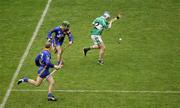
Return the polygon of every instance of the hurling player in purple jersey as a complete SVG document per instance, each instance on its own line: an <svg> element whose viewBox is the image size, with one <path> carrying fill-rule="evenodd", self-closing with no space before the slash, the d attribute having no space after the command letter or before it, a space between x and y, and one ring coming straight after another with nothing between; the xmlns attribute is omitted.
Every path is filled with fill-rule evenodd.
<svg viewBox="0 0 180 108"><path fill-rule="evenodd" d="M47 37L48 41L52 43L53 48L55 51L56 54L57 52L57 64L59 65L63 65L63 61L62 57L63 51L64 50L62 46L65 38L65 36L67 36L69 40L69 45L67 46L71 46L73 43L73 37L71 32L70 31L70 23L67 21L63 21L63 23L59 26L55 27L55 28L48 32L48 36Z"/></svg>
<svg viewBox="0 0 180 108"><path fill-rule="evenodd" d="M56 101L56 99L52 94L52 93L54 82L53 76L50 74L49 70L50 68L54 68L58 70L59 68L60 70L61 66L52 64L51 61L51 56L50 52L51 48L51 43L46 43L44 50L39 54L37 56L35 60L36 67L37 65L39 69L38 68L37 75L38 73L36 80L31 79L27 77L23 77L22 79L19 79L17 84L19 85L20 84L25 82L31 84L35 86L40 86L44 79L47 79L48 83L49 83L48 88L48 101Z"/></svg>

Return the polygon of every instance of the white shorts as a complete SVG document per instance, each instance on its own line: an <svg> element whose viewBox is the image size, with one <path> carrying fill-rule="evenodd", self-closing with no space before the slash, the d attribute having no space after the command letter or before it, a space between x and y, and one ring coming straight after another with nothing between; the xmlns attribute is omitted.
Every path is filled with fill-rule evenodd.
<svg viewBox="0 0 180 108"><path fill-rule="evenodd" d="M91 35L91 39L92 39L94 44L97 45L98 45L103 43L102 39L100 35Z"/></svg>

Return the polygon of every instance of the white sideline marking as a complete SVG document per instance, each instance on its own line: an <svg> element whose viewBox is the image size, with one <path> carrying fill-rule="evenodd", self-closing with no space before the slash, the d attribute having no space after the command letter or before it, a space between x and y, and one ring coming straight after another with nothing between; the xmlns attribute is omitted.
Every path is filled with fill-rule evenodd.
<svg viewBox="0 0 180 108"><path fill-rule="evenodd" d="M55 92L65 92L80 93L88 92L91 93L152 93L167 94L180 94L180 91L133 91L119 90L52 90ZM46 92L49 90L45 90L37 89L38 90L34 89L28 89L30 90L24 89L19 89L21 90L17 89L14 89L11 91L16 92Z"/></svg>
<svg viewBox="0 0 180 108"><path fill-rule="evenodd" d="M35 31L34 31L30 41L28 44L28 46L27 46L25 51L23 55L20 60L19 64L12 78L9 86L7 91L6 92L5 96L4 97L1 106L0 104L0 108L4 108L5 105L7 101L9 96L10 96L11 91L13 87L13 85L20 71L25 59L26 59L27 56L34 40L35 39L40 28L42 24L48 10L50 4L52 0L48 0L48 1L44 10L38 23L35 29Z"/></svg>

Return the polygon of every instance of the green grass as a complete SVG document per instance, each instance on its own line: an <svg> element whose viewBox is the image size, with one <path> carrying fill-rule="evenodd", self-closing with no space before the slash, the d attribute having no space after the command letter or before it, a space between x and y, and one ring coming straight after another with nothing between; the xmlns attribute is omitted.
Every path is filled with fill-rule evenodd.
<svg viewBox="0 0 180 108"><path fill-rule="evenodd" d="M75 41L73 46L65 50L65 52L63 56L65 60L65 65L61 72L56 73L54 76L56 82L55 89L70 90L108 90L147 91L155 90L160 91L164 91L168 90L173 91L180 91L179 83L180 85L180 59L179 55L180 37L179 38L180 30L180 15L180 2L177 0L151 0L147 1L139 0L90 0L53 0L43 24L24 63L16 81L23 76L27 76L31 78L36 78L36 74L37 68L34 64L34 57L41 51L46 40L47 32L52 28L59 25L64 20L70 21L72 26L71 30L74 36ZM82 93L76 93L54 92L54 95L60 99L56 102L51 103L46 101L47 92L22 92L12 91L10 96L6 104L6 108L19 108L23 105L27 108L37 108L42 107L49 108L53 107L72 108L154 108L176 108L180 107L180 98L179 94L147 93L92 93L88 92ZM0 38L1 42L0 57L1 70L0 81L0 101L1 103L11 79L18 65L20 59L29 41L47 2L42 0L35 1L29 0L23 1L1 0L0 9L0 28L1 34ZM98 56L98 51L93 51L89 52L87 57L82 56L82 48L91 45L90 35L91 23L94 18L101 15L104 10L109 10L112 16L114 16L120 11L122 11L124 15L120 21L114 23L112 29L104 32L103 37L106 46L105 63L103 66L96 65L96 61ZM37 88L30 85L23 84L18 87L15 83L13 89L21 90L22 89L29 90L27 89L34 90L39 89L46 90L48 86L47 82L44 82L41 86ZM123 38L119 45L118 41L119 37ZM55 56L53 53L53 62L55 63ZM67 44L67 38L65 42Z"/></svg>
<svg viewBox="0 0 180 108"><path fill-rule="evenodd" d="M27 94L29 93L23 92L20 94L16 92L12 92L12 98L9 99L9 103L13 103L14 104L9 104L8 103L7 108L14 108L15 105L17 108L22 106L22 104L18 104L21 102L26 103L24 106L24 107L29 108L36 107L34 108L45 107L45 106L48 108L54 107L73 108L121 108L119 107L126 108L175 108L179 107L178 103L180 100L178 95L176 94L139 94L129 93L125 94L109 93L59 93L55 92L56 95L60 95L60 100L59 98L58 102L49 102L45 100L47 99L42 97L47 94L44 92L38 93L40 92L31 92L34 94L32 95ZM21 98L17 100L14 99L18 97L28 97L28 99ZM43 98L38 99L33 95L37 95L41 97ZM31 100L30 104L26 104Z"/></svg>
<svg viewBox="0 0 180 108"><path fill-rule="evenodd" d="M0 66L1 70L0 81L1 82L0 87L0 101L2 100L11 80L14 73L17 67L21 57L30 39L41 14L43 9L44 9L46 3L42 0L36 1L36 2L31 0L21 1L6 0L6 1L1 0L0 7L0 29L1 33L2 33L0 37L1 42L0 55L1 53L0 60Z"/></svg>

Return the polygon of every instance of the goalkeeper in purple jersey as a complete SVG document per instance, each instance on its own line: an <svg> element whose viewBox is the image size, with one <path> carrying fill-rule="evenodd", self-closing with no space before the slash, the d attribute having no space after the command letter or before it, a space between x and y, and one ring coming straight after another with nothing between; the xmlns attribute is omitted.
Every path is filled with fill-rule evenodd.
<svg viewBox="0 0 180 108"><path fill-rule="evenodd" d="M52 43L53 48L55 51L56 54L57 52L57 64L59 65L63 65L63 61L62 57L63 51L64 50L62 46L66 35L67 36L68 36L69 41L69 45L67 46L71 46L73 43L73 38L72 34L69 29L70 29L70 23L67 21L63 21L63 23L59 26L55 27L55 28L48 32L48 36L47 37L48 41ZM55 34L54 35L54 36L51 35Z"/></svg>

